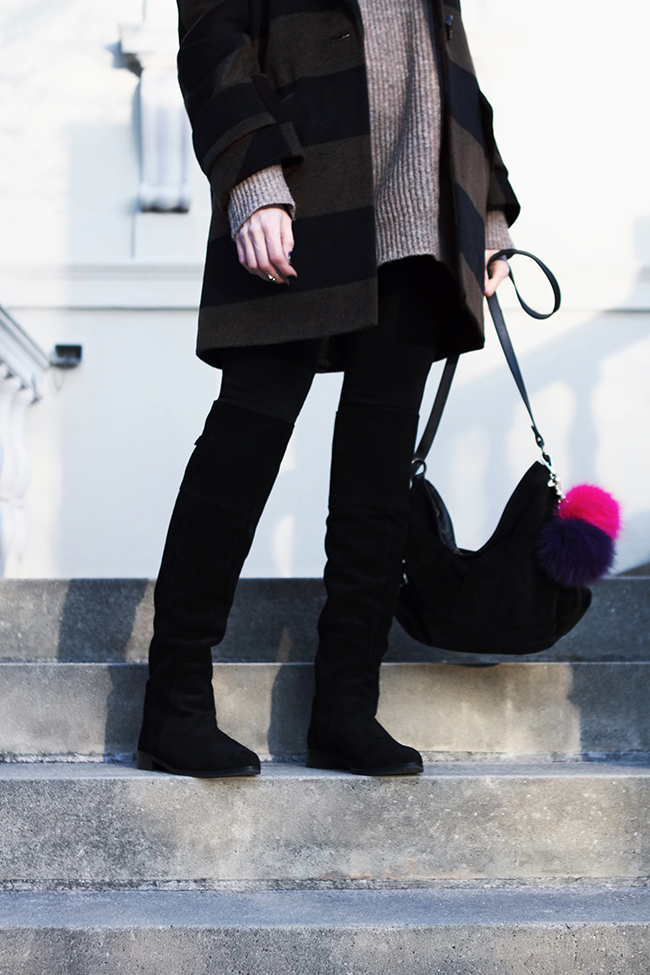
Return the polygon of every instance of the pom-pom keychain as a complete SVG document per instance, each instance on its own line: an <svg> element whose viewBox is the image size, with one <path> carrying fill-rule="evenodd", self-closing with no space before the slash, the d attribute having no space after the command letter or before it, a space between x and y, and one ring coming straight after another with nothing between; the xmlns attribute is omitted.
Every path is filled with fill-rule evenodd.
<svg viewBox="0 0 650 975"><path fill-rule="evenodd" d="M591 585L607 574L612 567L615 556L615 541L620 531L621 523L620 507L617 501L607 492L595 486L584 484L575 487L560 499L556 513L541 531L538 546L538 554L542 568L551 579L566 587Z"/></svg>

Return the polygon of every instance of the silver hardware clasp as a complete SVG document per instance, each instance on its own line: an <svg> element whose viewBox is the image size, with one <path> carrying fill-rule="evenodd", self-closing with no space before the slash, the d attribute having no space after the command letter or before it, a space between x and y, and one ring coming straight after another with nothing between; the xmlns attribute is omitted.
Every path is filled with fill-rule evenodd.
<svg viewBox="0 0 650 975"><path fill-rule="evenodd" d="M562 490L561 481L559 476L553 466L551 458L549 454L542 450L542 459L550 474L547 486L554 489L559 499L564 500L565 496Z"/></svg>

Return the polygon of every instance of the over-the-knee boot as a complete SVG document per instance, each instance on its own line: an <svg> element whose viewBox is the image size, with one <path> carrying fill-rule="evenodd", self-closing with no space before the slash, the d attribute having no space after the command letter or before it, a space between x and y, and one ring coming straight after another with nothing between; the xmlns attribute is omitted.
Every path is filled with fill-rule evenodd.
<svg viewBox="0 0 650 975"><path fill-rule="evenodd" d="M257 774L261 770L257 755L218 730L212 685L212 647L222 640L239 575L253 539L256 526L274 482L292 430L290 422L216 401L190 459L172 516L155 593L154 637L151 644L142 729L138 745L138 768L204 777Z"/></svg>
<svg viewBox="0 0 650 975"><path fill-rule="evenodd" d="M396 742L376 720L380 664L387 648L387 641L402 577L402 562L408 523L409 468L417 427L417 415L406 411L360 407L342 407L338 413L334 440L329 514L326 541L327 562L324 579L328 598L319 621L319 645L315 662L315 692L307 745L307 766L318 768L343 768L358 774L414 774L422 771L422 758L416 750ZM377 453L368 451L368 444L382 444Z"/></svg>

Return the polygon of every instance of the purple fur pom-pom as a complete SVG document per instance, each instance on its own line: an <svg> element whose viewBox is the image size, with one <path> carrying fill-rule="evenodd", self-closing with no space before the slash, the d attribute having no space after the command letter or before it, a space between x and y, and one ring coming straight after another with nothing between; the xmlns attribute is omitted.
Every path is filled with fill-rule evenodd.
<svg viewBox="0 0 650 975"><path fill-rule="evenodd" d="M603 530L581 519L571 518L560 518L556 514L544 527L540 533L538 548L538 555L542 568L551 579L565 587L588 586L596 582L609 572L614 562L615 551L614 542Z"/></svg>

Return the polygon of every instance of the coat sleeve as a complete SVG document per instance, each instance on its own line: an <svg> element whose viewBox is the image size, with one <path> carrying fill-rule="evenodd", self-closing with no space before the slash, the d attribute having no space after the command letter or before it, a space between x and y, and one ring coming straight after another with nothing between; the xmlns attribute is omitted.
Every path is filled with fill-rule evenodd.
<svg viewBox="0 0 650 975"><path fill-rule="evenodd" d="M303 154L293 125L284 112L280 100L261 70L250 31L250 0L178 0L180 47L178 57L179 82L192 127L194 148L200 165L208 177L219 206L226 210L231 188L258 171L280 164L290 168L298 164Z"/></svg>
<svg viewBox="0 0 650 975"><path fill-rule="evenodd" d="M503 162L496 143L493 130L493 109L483 93L479 91L480 105L485 141L490 161L490 175L487 204L487 211L500 210L504 213L508 226L513 224L520 212L520 205L509 181L507 168Z"/></svg>

